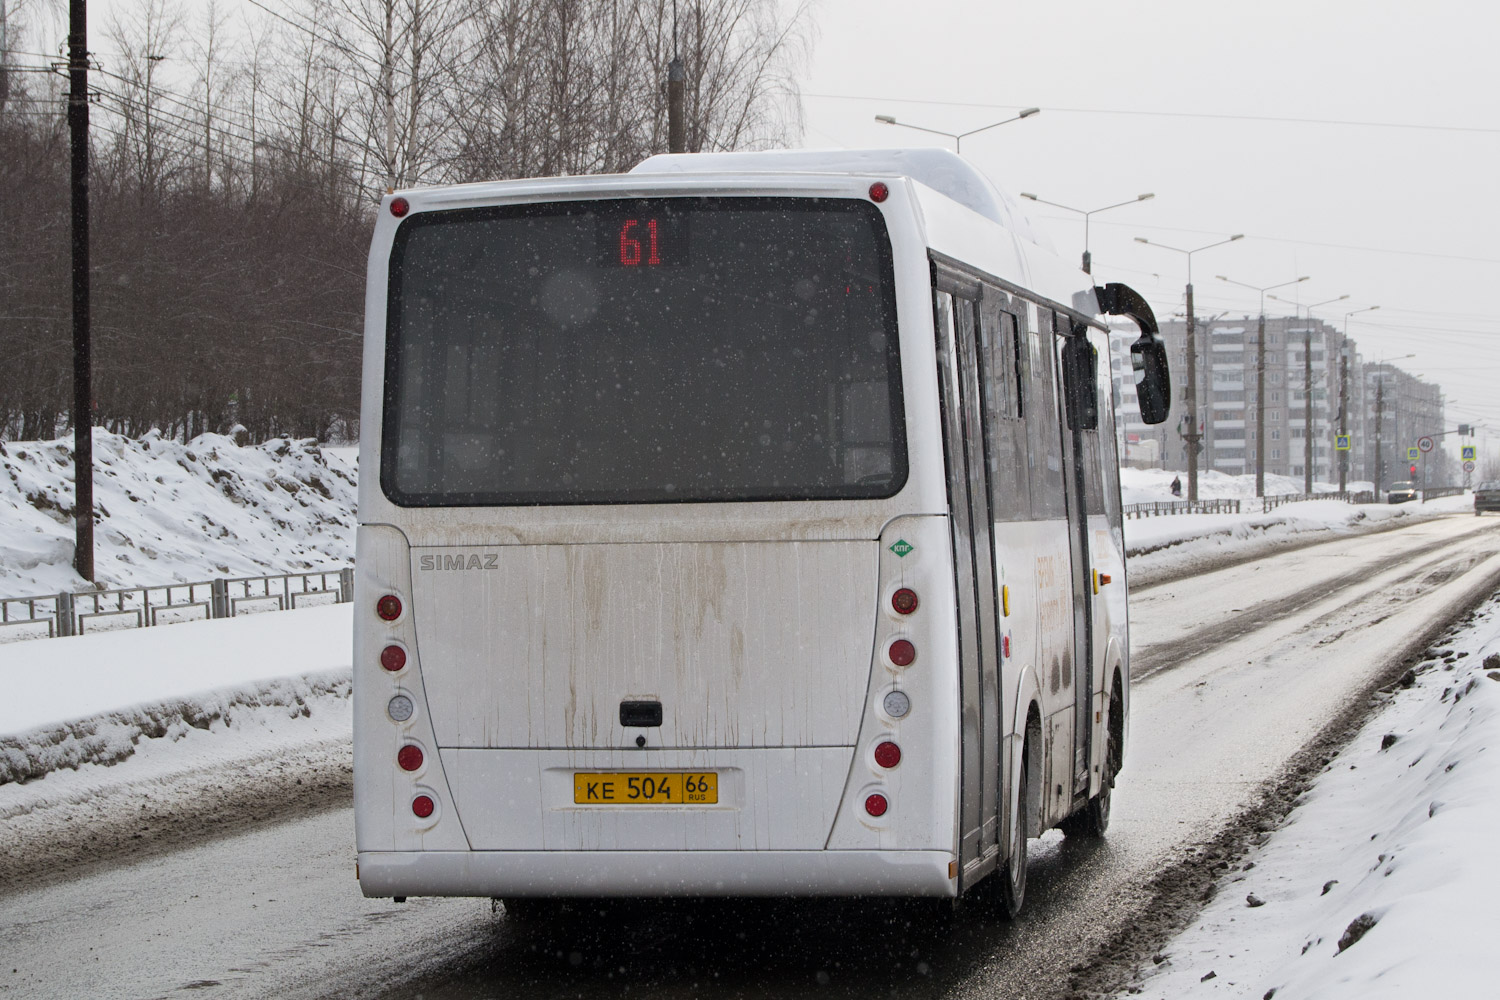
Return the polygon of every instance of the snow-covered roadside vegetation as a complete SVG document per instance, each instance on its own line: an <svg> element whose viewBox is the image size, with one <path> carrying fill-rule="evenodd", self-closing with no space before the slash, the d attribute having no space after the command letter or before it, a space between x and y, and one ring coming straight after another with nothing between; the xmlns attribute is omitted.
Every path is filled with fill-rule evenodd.
<svg viewBox="0 0 1500 1000"><path fill-rule="evenodd" d="M1163 947L1154 970L1128 994L1157 998L1237 997L1285 1000L1378 1000L1382 998L1494 996L1493 902L1500 894L1500 868L1491 859L1494 834L1500 822L1500 646L1499 594L1435 645L1427 658L1402 678L1387 702L1321 776L1280 828L1221 883L1216 897L1186 931Z"/></svg>
<svg viewBox="0 0 1500 1000"><path fill-rule="evenodd" d="M274 439L258 445L238 446L228 435L204 434L184 444L152 432L136 440L97 429L94 434L96 521L96 578L101 588L160 584L348 565L353 559L355 487L354 466L341 449L322 450L311 440ZM9 597L82 590L89 586L71 569L74 547L72 446L69 438L52 441L0 443L0 596Z"/></svg>

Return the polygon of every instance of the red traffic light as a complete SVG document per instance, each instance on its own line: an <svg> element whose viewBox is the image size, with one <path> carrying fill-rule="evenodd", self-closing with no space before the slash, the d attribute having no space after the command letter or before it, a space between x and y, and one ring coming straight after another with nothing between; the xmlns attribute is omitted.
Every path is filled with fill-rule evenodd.
<svg viewBox="0 0 1500 1000"><path fill-rule="evenodd" d="M1410 466L1409 471L1410 475L1414 477L1417 471L1417 466L1414 464Z"/></svg>

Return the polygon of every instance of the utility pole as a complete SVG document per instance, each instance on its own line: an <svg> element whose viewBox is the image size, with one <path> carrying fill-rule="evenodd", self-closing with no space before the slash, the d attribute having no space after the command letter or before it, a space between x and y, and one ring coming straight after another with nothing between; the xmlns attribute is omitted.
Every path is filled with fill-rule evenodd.
<svg viewBox="0 0 1500 1000"><path fill-rule="evenodd" d="M89 161L88 67L86 0L70 0L69 33L69 121L71 152L71 223L74 380L73 421L74 431L75 525L75 570L85 581L94 581L92 458L92 418L88 177Z"/></svg>
<svg viewBox="0 0 1500 1000"><path fill-rule="evenodd" d="M685 90L685 72L683 64L679 56L674 55L668 67L668 131L669 153L686 153L684 112Z"/></svg>
<svg viewBox="0 0 1500 1000"><path fill-rule="evenodd" d="M383 42L382 81L385 104L385 156L387 175L387 194L394 192L396 185L395 154L395 112L394 75L394 9L396 0L385 0L385 30Z"/></svg>
<svg viewBox="0 0 1500 1000"><path fill-rule="evenodd" d="M1201 441L1197 405L1197 374L1193 284L1189 281L1186 287L1186 328L1187 380L1185 406L1189 421L1189 428L1185 438L1187 446L1189 502L1196 502L1198 498L1198 460Z"/></svg>
<svg viewBox="0 0 1500 1000"><path fill-rule="evenodd" d="M1383 472L1382 432L1384 372L1382 368L1377 380L1375 444L1376 453L1375 460L1375 476L1374 489L1375 497L1378 501L1382 488Z"/></svg>
<svg viewBox="0 0 1500 1000"><path fill-rule="evenodd" d="M1348 372L1347 338L1341 349L1340 367L1339 420L1338 434L1342 437L1347 436ZM1339 492L1344 492L1347 488L1348 458L1350 452L1346 449L1338 451L1339 475Z"/></svg>
<svg viewBox="0 0 1500 1000"><path fill-rule="evenodd" d="M1304 332L1304 450L1305 454L1304 475L1304 493L1310 496L1313 492L1313 431L1311 329L1312 318L1310 312Z"/></svg>
<svg viewBox="0 0 1500 1000"><path fill-rule="evenodd" d="M677 3L673 0L672 12L673 16L673 57L668 66L668 141L670 153L686 153L684 112L685 94L685 70L680 57Z"/></svg>

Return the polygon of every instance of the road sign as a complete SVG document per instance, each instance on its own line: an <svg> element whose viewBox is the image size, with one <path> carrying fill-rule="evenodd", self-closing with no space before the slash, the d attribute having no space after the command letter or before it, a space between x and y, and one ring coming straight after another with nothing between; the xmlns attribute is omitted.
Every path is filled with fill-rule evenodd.
<svg viewBox="0 0 1500 1000"><path fill-rule="evenodd" d="M1477 464L1473 461L1465 461L1463 464L1463 468L1464 472L1469 473L1473 472Z"/></svg>
<svg viewBox="0 0 1500 1000"><path fill-rule="evenodd" d="M1419 451L1417 447L1408 447L1407 452L1407 457L1409 461L1414 461L1418 459L1419 455Z"/></svg>
<svg viewBox="0 0 1500 1000"><path fill-rule="evenodd" d="M1429 452L1433 449L1434 445L1433 439L1429 436L1422 436L1418 442L1418 448L1423 453Z"/></svg>
<svg viewBox="0 0 1500 1000"><path fill-rule="evenodd" d="M1344 434L1335 435L1335 449L1341 451L1350 451L1350 435Z"/></svg>
<svg viewBox="0 0 1500 1000"><path fill-rule="evenodd" d="M1477 450L1476 446L1463 446L1461 450L1462 452L1461 458L1466 462L1472 463L1477 457Z"/></svg>

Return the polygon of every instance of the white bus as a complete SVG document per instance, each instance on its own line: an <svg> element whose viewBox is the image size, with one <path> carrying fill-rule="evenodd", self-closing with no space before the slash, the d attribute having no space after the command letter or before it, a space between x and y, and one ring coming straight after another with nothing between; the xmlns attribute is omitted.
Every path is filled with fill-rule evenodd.
<svg viewBox="0 0 1500 1000"><path fill-rule="evenodd" d="M1025 895L1026 840L1056 825L1078 834L1102 834L1123 755L1129 692L1125 573L1110 371L1103 313L1129 314L1143 329L1133 351L1144 417L1166 418L1166 357L1147 306L1124 286L1098 287L1040 243L1012 201L957 156L930 151L659 155L625 175L528 180L413 190L385 198L369 255L355 614L355 790L359 879L367 896L476 895L522 900L575 896L776 895L957 897L989 876L1011 914Z"/></svg>

